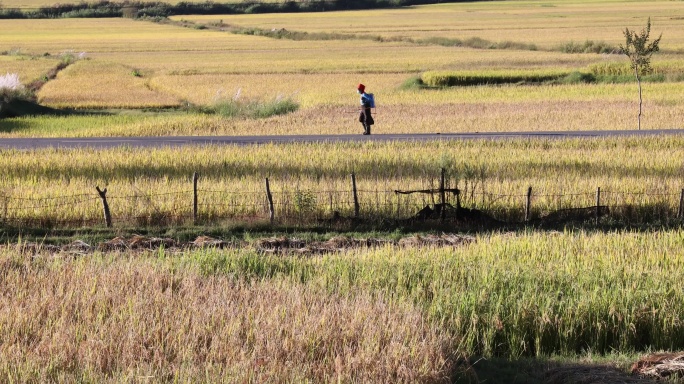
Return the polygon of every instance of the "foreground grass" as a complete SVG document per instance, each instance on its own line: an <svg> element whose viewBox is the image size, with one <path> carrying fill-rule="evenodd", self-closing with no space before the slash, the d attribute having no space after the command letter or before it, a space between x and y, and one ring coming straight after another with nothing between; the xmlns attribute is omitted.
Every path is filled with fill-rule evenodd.
<svg viewBox="0 0 684 384"><path fill-rule="evenodd" d="M157 381L214 381L219 379L292 381L437 382L456 378L471 379L482 366L481 377L500 378L508 374L541 381L539 371L575 364L627 367L626 357L652 350L676 350L684 348L682 264L683 231L648 233L544 233L484 235L468 246L457 248L409 248L387 247L354 250L317 257L260 255L250 250L204 250L175 254L162 251L134 254L113 254L78 257L21 254L14 245L0 250L1 301L0 324L3 381L118 381L145 378ZM526 360L531 357L551 362L545 365ZM574 359L594 355L583 362Z"/></svg>
<svg viewBox="0 0 684 384"><path fill-rule="evenodd" d="M425 321L419 311L409 305L358 292L353 295L324 294L316 288L281 280L262 281L238 276L203 276L190 267L177 269L168 261L126 256L84 258L79 260L33 259L5 251L0 257L2 284L0 323L0 357L0 377L3 382L73 382L112 382L150 380L157 382L247 382L349 381L380 382L390 379L402 382L439 382L448 380L453 362L450 337Z"/></svg>
<svg viewBox="0 0 684 384"><path fill-rule="evenodd" d="M464 248L410 249L382 248L369 251L357 251L316 259L282 259L243 254L213 254L197 255L204 272L272 279L281 276L331 291L350 294L359 289L375 292L386 298L409 299L425 310L429 318L458 338L460 350L469 355L516 357L558 354L570 356L590 350L596 353L642 351L648 349L676 349L684 347L684 328L679 320L683 315L684 297L679 269L684 261L678 256L684 243L684 233L680 231L646 233L570 233L482 236L473 244Z"/></svg>

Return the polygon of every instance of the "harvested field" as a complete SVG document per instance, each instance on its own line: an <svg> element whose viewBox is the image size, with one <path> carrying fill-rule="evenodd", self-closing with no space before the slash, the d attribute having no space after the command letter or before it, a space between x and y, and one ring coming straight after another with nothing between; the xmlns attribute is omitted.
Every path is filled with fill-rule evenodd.
<svg viewBox="0 0 684 384"><path fill-rule="evenodd" d="M341 236L334 237L326 241L315 241L284 237L259 239L251 243L246 241L236 242L228 242L208 236L199 236L191 242L180 242L170 238L149 237L138 235L134 235L128 238L119 236L95 245L88 244L80 240L76 240L64 245L43 244L32 242L23 242L15 244L1 245L0 249L15 250L23 254L37 255L44 254L56 254L79 255L97 252L105 253L118 252L139 252L161 250L173 253L207 248L218 249L229 248L236 249L241 248L252 249L262 253L311 255L342 252L354 249L363 249L388 246L395 246L404 248L425 247L454 247L466 245L476 240L471 236L450 234L440 235L421 235L402 238L397 241L385 239L373 238L359 239Z"/></svg>

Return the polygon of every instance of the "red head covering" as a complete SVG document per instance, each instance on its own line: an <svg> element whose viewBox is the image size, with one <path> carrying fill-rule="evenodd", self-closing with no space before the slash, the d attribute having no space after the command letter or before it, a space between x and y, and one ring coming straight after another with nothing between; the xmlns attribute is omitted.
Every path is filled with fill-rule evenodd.
<svg viewBox="0 0 684 384"><path fill-rule="evenodd" d="M365 88L365 85L364 85L360 83L359 85L358 83L357 90L359 90L360 92L364 92Z"/></svg>

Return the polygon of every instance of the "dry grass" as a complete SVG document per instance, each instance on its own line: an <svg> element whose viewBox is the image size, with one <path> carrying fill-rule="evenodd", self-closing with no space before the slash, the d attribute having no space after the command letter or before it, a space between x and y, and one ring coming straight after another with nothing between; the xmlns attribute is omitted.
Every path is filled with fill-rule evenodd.
<svg viewBox="0 0 684 384"><path fill-rule="evenodd" d="M244 281L222 276L204 277L187 268L177 270L142 259L119 256L104 259L97 257L72 261L40 256L32 259L5 250L0 257L1 288L0 335L0 380L4 382L120 382L124 381L181 382L297 382L301 381L330 382L339 380L345 382L447 382L454 362L450 349L454 343L427 322L413 306L358 292L349 296L326 294L308 287L276 281Z"/></svg>
<svg viewBox="0 0 684 384"><path fill-rule="evenodd" d="M267 100L281 95L292 96L302 107L294 114L261 121L210 118L206 116L167 116L131 118L107 117L107 122L85 122L83 116L66 119L15 119L0 130L0 136L81 136L206 134L277 134L360 133L360 127L351 111L356 106L355 84L363 81L378 98L377 133L420 133L478 131L610 129L633 128L636 117L637 90L634 84L615 84L544 86L462 87L441 91L402 90L403 81L427 71L448 70L468 71L577 70L625 64L625 59L619 55L565 54L559 52L471 49L397 42L385 43L369 40L333 40L293 41L121 19L66 19L58 20L4 20L0 45L38 55L47 52L54 54L67 50L86 51L90 60L78 62L45 86L38 95L42 103L58 107L97 108L136 108L176 106L185 101L208 106L219 96L232 96L239 88L245 97ZM313 33L321 28L350 33L405 33L407 37L420 38L426 33L439 37L455 28L457 35L488 32L510 35L525 33L532 39L546 39L556 45L567 41L569 29L587 34L579 42L609 33L619 41L623 25L630 25L632 15L648 11L654 19L654 28L661 24L666 42L674 44L654 59L654 66L680 73L681 60L676 48L681 28L671 31L666 28L682 21L664 16L671 2L624 3L620 2L532 2L489 2L469 4L445 4L396 10L303 14L230 16L230 23L263 27L310 28ZM648 128L669 128L679 126L684 91L680 82L644 85L644 126ZM522 15L530 20L530 29L514 30ZM584 16L604 32L596 32L581 22ZM35 78L35 70L19 71L22 78ZM208 23L212 18L200 17L196 19ZM626 11L615 16L615 8Z"/></svg>
<svg viewBox="0 0 684 384"><path fill-rule="evenodd" d="M59 108L105 108L109 107L126 108L142 108L178 107L182 102L172 96L157 92L150 88L148 81L134 75L135 69L118 64L91 60L82 60L59 73L56 80L48 82L40 91L39 103Z"/></svg>
<svg viewBox="0 0 684 384"><path fill-rule="evenodd" d="M51 57L29 57L19 54L13 55L0 55L0 65L2 76L6 73L15 73L20 74L20 80L22 84L26 85L35 80L40 78L45 75L54 67L58 64L58 59Z"/></svg>

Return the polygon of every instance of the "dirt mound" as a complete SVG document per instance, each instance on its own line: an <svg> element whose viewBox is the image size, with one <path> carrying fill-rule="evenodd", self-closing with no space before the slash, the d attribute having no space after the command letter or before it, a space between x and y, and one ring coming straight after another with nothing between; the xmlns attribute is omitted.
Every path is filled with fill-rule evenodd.
<svg viewBox="0 0 684 384"><path fill-rule="evenodd" d="M128 239L121 237L117 237L111 240L98 244L97 250L105 252L135 250L150 250L157 249L161 247L168 248L177 248L178 244L173 239L167 238L163 238L147 237L139 235L135 235Z"/></svg>
<svg viewBox="0 0 684 384"><path fill-rule="evenodd" d="M20 242L16 244L11 244L3 245L3 248L8 249L14 249L20 253L24 254L35 255L41 253L57 253L62 251L62 248L58 246L49 244L30 242Z"/></svg>
<svg viewBox="0 0 684 384"><path fill-rule="evenodd" d="M473 208L466 208L459 205L455 207L450 204L446 203L444 204L436 204L432 207L427 205L412 217L408 219L408 222L423 221L431 221L444 219L446 221L454 223L485 225L505 224L481 210Z"/></svg>
<svg viewBox="0 0 684 384"><path fill-rule="evenodd" d="M344 251L349 249L370 248L386 246L415 247L454 247L468 244L476 240L470 236L450 234L441 235L420 235L403 238L398 241L376 238L355 238L343 236L334 237L326 241L313 241L284 237L278 237L259 239L252 246L261 253L316 255ZM180 251L201 248L209 248L250 247L245 241L241 243L229 242L207 236L199 236L192 242L178 242L170 238L162 238L134 235L128 238L119 236L94 246L78 240L62 246L28 242L0 246L7 248L14 248L23 253L32 255L49 253L50 254L65 253L73 255L82 255L97 251L102 252L153 251L162 248L173 251Z"/></svg>
<svg viewBox="0 0 684 384"><path fill-rule="evenodd" d="M341 236L334 237L326 241L307 241L299 239L282 237L257 240L255 247L259 252L282 254L288 253L305 254L322 254L342 251L352 249L381 247L386 245L408 247L433 246L437 247L446 246L458 246L467 244L474 241L474 237L457 235L429 235L425 236L413 236L396 241L384 239L373 238L359 239Z"/></svg>
<svg viewBox="0 0 684 384"><path fill-rule="evenodd" d="M292 239L284 237L258 240L255 246L258 251L268 253L274 253L321 254L339 252L350 249L361 248L372 248L394 243L390 240L370 238L364 239L357 239L348 237L338 236L325 241L306 241L298 239Z"/></svg>
<svg viewBox="0 0 684 384"><path fill-rule="evenodd" d="M213 238L208 236L198 236L193 242L189 243L190 246L200 248L210 247L221 248L225 248L231 244L222 240Z"/></svg>
<svg viewBox="0 0 684 384"><path fill-rule="evenodd" d="M642 358L633 364L631 368L632 373L644 376L656 378L664 378L674 376L680 377L684 376L684 353L680 352L675 353L658 353L649 355Z"/></svg>
<svg viewBox="0 0 684 384"><path fill-rule="evenodd" d="M442 235L429 235L423 236L419 235L403 238L399 240L398 244L403 247L418 247L431 246L435 247L456 246L466 245L475 241L475 238L471 236L448 234L444 234Z"/></svg>

